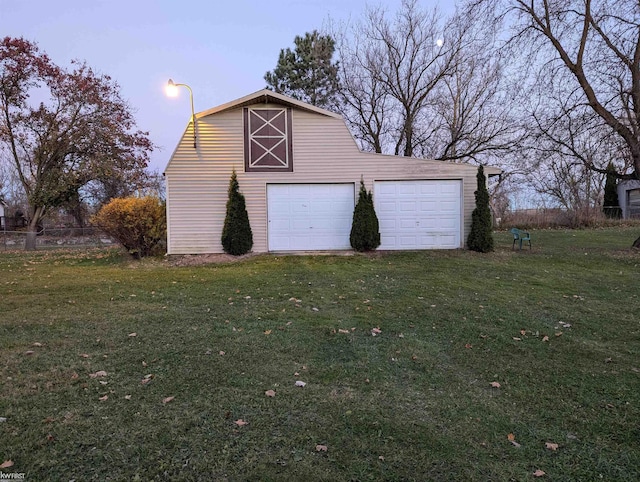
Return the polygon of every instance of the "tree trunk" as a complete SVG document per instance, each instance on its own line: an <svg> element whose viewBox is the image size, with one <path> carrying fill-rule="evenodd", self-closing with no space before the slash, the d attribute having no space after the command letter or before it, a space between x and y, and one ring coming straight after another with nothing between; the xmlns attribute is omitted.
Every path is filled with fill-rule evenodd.
<svg viewBox="0 0 640 482"><path fill-rule="evenodd" d="M36 239L38 232L39 225L43 215L44 211L44 207L36 207L31 209L32 214L29 220L27 228L27 235L25 241L25 251L32 251L36 250Z"/></svg>
<svg viewBox="0 0 640 482"><path fill-rule="evenodd" d="M31 231L29 227L29 229L27 232L25 243L25 250L28 251L32 251L36 250L36 241L37 231Z"/></svg>
<svg viewBox="0 0 640 482"><path fill-rule="evenodd" d="M634 242L632 246L633 248L640 249L640 237L638 237Z"/></svg>

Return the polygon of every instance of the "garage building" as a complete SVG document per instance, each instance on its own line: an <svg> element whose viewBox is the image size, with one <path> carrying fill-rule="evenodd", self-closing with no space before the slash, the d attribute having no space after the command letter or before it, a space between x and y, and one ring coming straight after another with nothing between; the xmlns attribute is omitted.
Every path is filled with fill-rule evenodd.
<svg viewBox="0 0 640 482"><path fill-rule="evenodd" d="M165 169L167 196L168 254L191 254L222 253L221 236L231 173L235 168L241 192L245 195L254 242L253 252L286 252L350 250L349 237L353 213L361 179L373 192L375 209L380 222L381 250L455 249L464 247L474 209L477 167L473 165L361 152L340 115L267 90L262 90L196 115L195 127L191 121ZM498 175L501 170L485 167L487 176Z"/></svg>

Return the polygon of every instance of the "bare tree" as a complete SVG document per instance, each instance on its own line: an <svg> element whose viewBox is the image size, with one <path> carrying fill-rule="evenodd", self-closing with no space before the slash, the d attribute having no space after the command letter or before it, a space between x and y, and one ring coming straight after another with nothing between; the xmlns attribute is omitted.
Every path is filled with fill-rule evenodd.
<svg viewBox="0 0 640 482"><path fill-rule="evenodd" d="M416 0L403 0L400 11L396 14L394 22L389 22L383 11L379 9L370 11L368 15L369 39L379 43L383 55L380 69L376 74L377 78L398 105L397 133L395 138L394 155L413 156L415 148L424 142L425 127L419 121L438 82L451 74L454 66L454 60L461 46L460 39L443 38L441 15L437 9L427 10L419 10Z"/></svg>
<svg viewBox="0 0 640 482"><path fill-rule="evenodd" d="M349 27L348 31L335 34L339 40L337 48L341 63L341 78L344 113L356 136L366 148L380 152L388 152L398 155L412 156L418 151L428 130L421 122L421 115L431 101L432 92L440 80L450 74L455 54L460 45L445 38L442 19L437 9L423 10L418 7L417 0L403 0L400 9L391 19L387 11L380 7L367 10L364 20Z"/></svg>
<svg viewBox="0 0 640 482"><path fill-rule="evenodd" d="M540 100L532 109L532 120L530 141L528 148L532 161L529 179L533 187L540 193L550 197L573 214L577 224L597 212L602 201L604 175L590 166L605 164L618 165L618 172L625 172L630 166L621 163L623 146L593 111L574 108L581 92L565 83L558 83L551 79L538 79L536 98Z"/></svg>
<svg viewBox="0 0 640 482"><path fill-rule="evenodd" d="M341 60L341 68L339 72L339 107L353 135L363 150L379 153L386 152L387 145L391 142L392 114L393 107L390 96L377 74L381 67L383 55L379 45L368 42L365 29L360 23L350 27L342 26L338 27L332 26L332 35L336 40L336 49Z"/></svg>
<svg viewBox="0 0 640 482"><path fill-rule="evenodd" d="M10 213L14 214L16 211L27 212L28 208L28 204L25 193L17 174L12 167L10 156L3 151L2 147L0 147L0 198L8 205Z"/></svg>
<svg viewBox="0 0 640 482"><path fill-rule="evenodd" d="M497 29L484 9L476 7L458 11L449 18L443 18L437 9L421 9L415 0L404 0L395 16L380 8L367 10L363 20L349 26L332 29L341 63L340 75L343 113L355 137L363 149L400 155L425 157L440 160L503 165L511 159L525 132L511 101L517 96L517 85L510 84L506 69L507 62L497 51Z"/></svg>
<svg viewBox="0 0 640 482"><path fill-rule="evenodd" d="M457 11L446 24L449 39L453 38L460 48L456 50L451 63L450 74L442 78L434 90L432 105L425 112L424 123L433 129L423 147L422 156L440 160L463 161L506 166L508 160L527 134L521 119L523 114L516 101L520 94L520 84L514 80L513 72L508 71L514 66L498 48L497 36L499 32L498 24L488 21L487 13L480 8L471 6Z"/></svg>
<svg viewBox="0 0 640 482"><path fill-rule="evenodd" d="M592 117L618 142L620 153L632 167L631 172L618 172L617 177L640 179L640 3L636 0L473 0L474 5L493 5L501 8L502 17L508 19L512 27L511 42L528 49L533 59L537 58L545 76L557 83L566 82L576 90L571 103L560 112L561 117L580 119ZM594 159L581 154L580 159L592 170L605 174L608 159ZM640 237L633 244L640 248Z"/></svg>

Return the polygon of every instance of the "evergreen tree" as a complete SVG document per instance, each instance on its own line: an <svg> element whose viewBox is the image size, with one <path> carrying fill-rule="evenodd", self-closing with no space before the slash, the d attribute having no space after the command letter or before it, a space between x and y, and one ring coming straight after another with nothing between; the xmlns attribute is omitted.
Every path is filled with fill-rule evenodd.
<svg viewBox="0 0 640 482"><path fill-rule="evenodd" d="M331 108L334 104L338 89L338 62L331 62L335 49L335 41L330 35L322 36L315 30L311 33L306 33L304 37L296 36L294 41L295 45L295 52L288 48L281 50L276 67L273 71L267 72L264 77L268 88L277 92L322 108Z"/></svg>
<svg viewBox="0 0 640 482"><path fill-rule="evenodd" d="M476 207L472 213L472 221L471 230L468 237L467 243L470 250L484 253L493 251L494 247L494 243L492 233L492 225L491 214L489 204L489 195L486 186L486 178L484 174L483 166L479 166L477 176L477 189L475 193Z"/></svg>
<svg viewBox="0 0 640 482"><path fill-rule="evenodd" d="M236 173L234 168L230 181L228 192L228 200L226 206L226 215L221 239L224 251L229 254L236 255L241 255L249 252L253 244L252 232L246 208L246 204L244 196L239 191L239 186Z"/></svg>
<svg viewBox="0 0 640 482"><path fill-rule="evenodd" d="M612 163L610 162L607 167L607 171L604 191L603 210L604 214L609 218L619 219L621 216L621 209L619 205L619 201L617 191L617 187L616 170Z"/></svg>
<svg viewBox="0 0 640 482"><path fill-rule="evenodd" d="M358 201L355 207L350 238L350 245L357 251L368 251L375 250L380 244L379 222L375 210L371 191L367 192L364 182L361 178L359 196Z"/></svg>

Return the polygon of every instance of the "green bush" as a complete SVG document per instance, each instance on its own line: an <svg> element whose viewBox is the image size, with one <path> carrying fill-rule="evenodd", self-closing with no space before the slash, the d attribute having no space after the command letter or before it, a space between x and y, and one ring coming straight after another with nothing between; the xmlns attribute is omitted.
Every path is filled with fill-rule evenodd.
<svg viewBox="0 0 640 482"><path fill-rule="evenodd" d="M230 181L228 193L228 200L226 206L226 214L221 241L225 252L236 256L245 254L251 250L253 243L252 232L246 208L246 204L244 196L239 191L239 185L234 168Z"/></svg>
<svg viewBox="0 0 640 482"><path fill-rule="evenodd" d="M358 201L355 207L350 238L350 243L353 249L361 252L375 250L380 244L379 222L375 210L371 191L367 192L366 188L362 179L361 179L359 195Z"/></svg>
<svg viewBox="0 0 640 482"><path fill-rule="evenodd" d="M138 259L151 255L156 255L164 253L166 244L166 211L164 203L154 196L138 197L115 198L102 207L98 213L92 217L92 223L97 226L127 249L132 256Z"/></svg>
<svg viewBox="0 0 640 482"><path fill-rule="evenodd" d="M484 253L493 251L494 247L494 242L492 232L492 222L489 201L489 195L486 186L486 178L484 174L483 166L479 166L477 176L477 190L475 191L476 207L472 213L472 221L471 230L468 237L467 243L470 250Z"/></svg>

